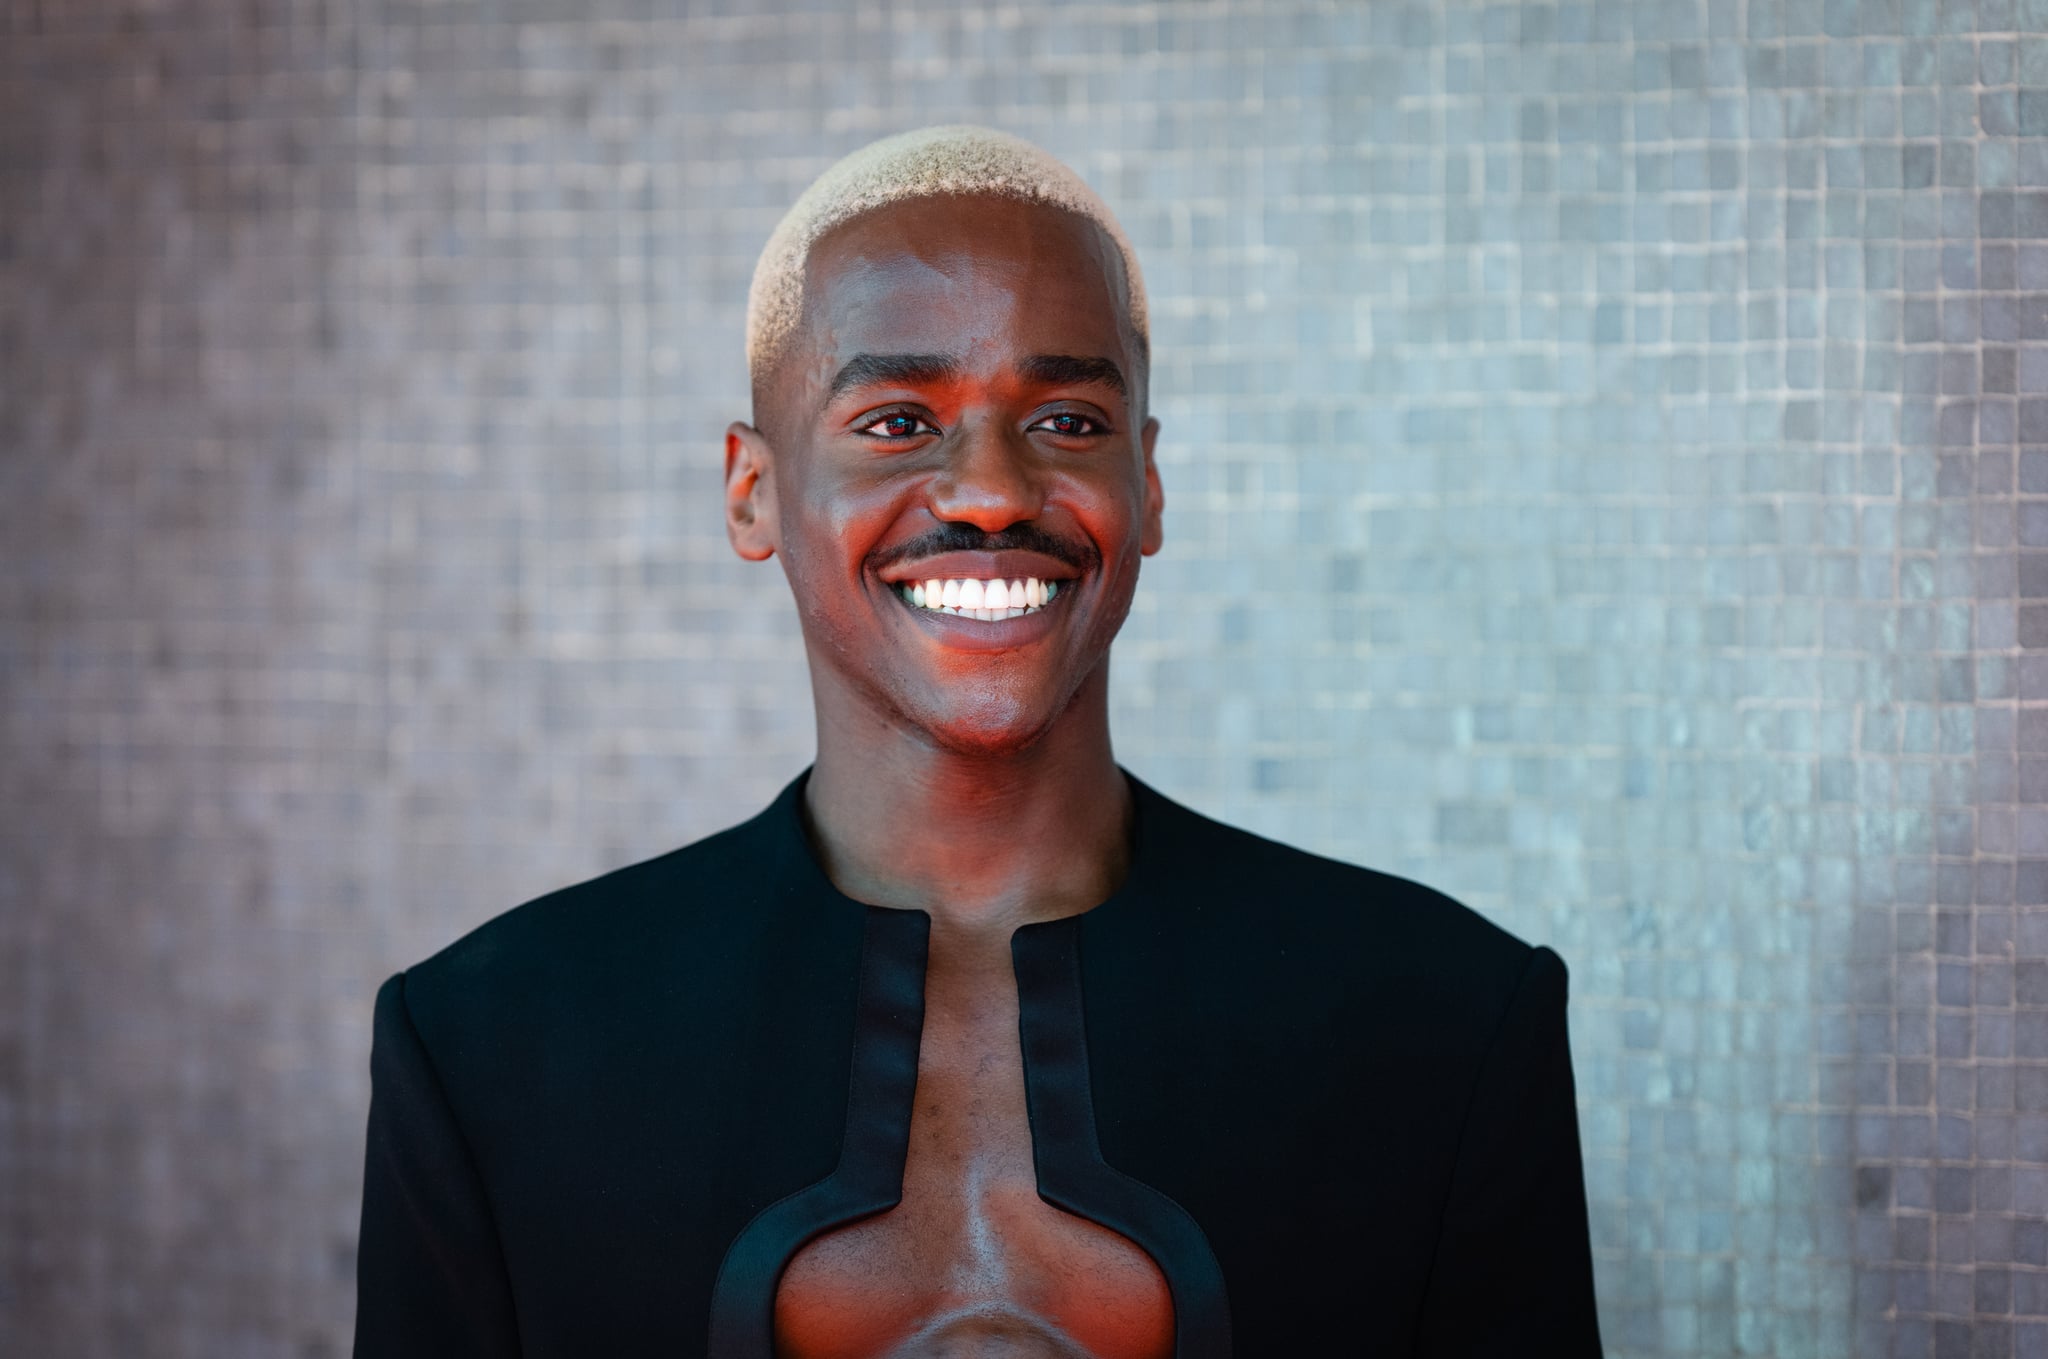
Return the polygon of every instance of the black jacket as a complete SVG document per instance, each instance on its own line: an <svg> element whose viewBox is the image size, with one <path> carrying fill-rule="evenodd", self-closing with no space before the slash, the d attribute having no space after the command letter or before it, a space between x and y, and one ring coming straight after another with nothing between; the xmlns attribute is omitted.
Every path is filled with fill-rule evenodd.
<svg viewBox="0 0 2048 1359"><path fill-rule="evenodd" d="M1131 1237L1159 1262L1174 1295L1178 1359L1328 1354L1593 1356L1600 1351L1566 1025L1566 967L1426 886L1304 853L1206 819L1133 780L1137 838L1126 884L1086 915L1021 928L1014 937L1029 1114L1042 1196ZM386 983L377 995L356 1341L358 1357L492 1355L768 1359L773 1291L782 1265L809 1236L897 1201L916 1070L928 915L856 904L832 887L807 844L801 775L760 816L697 843L524 904Z"/></svg>

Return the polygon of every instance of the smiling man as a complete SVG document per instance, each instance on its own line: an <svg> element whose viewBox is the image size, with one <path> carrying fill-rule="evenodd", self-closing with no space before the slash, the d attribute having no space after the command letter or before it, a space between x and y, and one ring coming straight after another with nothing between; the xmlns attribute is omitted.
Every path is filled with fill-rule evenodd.
<svg viewBox="0 0 2048 1359"><path fill-rule="evenodd" d="M1118 767L1107 727L1109 651L1163 528L1143 283L1127 239L1087 185L1031 144L980 128L936 128L883 140L831 168L797 203L761 255L748 312L754 419L726 434L726 528L742 557L779 560L794 593L813 678L818 757L766 810L732 830L512 910L386 984L378 996L355 1352L359 1355L708 1355L718 1359L1213 1359L1307 1354L1596 1355L1599 1350L1560 961L1419 884L1301 852L1201 818Z"/></svg>

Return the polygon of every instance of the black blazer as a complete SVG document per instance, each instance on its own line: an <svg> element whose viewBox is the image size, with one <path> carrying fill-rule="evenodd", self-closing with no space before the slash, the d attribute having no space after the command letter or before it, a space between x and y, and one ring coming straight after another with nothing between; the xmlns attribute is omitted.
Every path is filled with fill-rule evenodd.
<svg viewBox="0 0 2048 1359"><path fill-rule="evenodd" d="M1034 1156L1042 1197L1135 1239L1163 1268L1175 1301L1178 1359L1302 1355L1598 1355L1599 1344L1565 1012L1565 965L1418 883L1307 854L1201 817L1133 779L1137 834L1127 882L1089 914L1020 928L1013 939ZM377 995L355 1354L769 1359L773 1292L782 1266L809 1236L897 1202L915 1078L929 916L854 903L829 884L808 844L800 799L807 772L746 824L511 910L385 984Z"/></svg>

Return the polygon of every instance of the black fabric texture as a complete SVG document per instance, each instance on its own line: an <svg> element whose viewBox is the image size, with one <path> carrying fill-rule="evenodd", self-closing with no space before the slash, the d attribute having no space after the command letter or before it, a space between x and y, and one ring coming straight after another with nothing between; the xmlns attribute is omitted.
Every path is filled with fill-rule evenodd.
<svg viewBox="0 0 2048 1359"><path fill-rule="evenodd" d="M784 1267L804 1242L833 1227L891 1208L901 1200L918 1067L930 918L926 913L868 908L848 1105L839 1162L829 1177L773 1204L749 1222L727 1251L712 1293L709 1352L724 1359L772 1359L774 1293Z"/></svg>
<svg viewBox="0 0 2048 1359"><path fill-rule="evenodd" d="M1022 929L1013 940L1041 1194L1125 1233L1155 1256L1174 1289L1179 1356L1599 1354L1586 1215L1566 1031L1564 964L1419 883L1314 856L1209 820L1131 779L1138 826L1130 875L1111 898L1081 917ZM863 906L833 889L805 837L801 775L746 824L511 910L393 980L379 993L362 1235L356 1355L753 1356L769 1354L773 1277L807 1237L863 1204L892 1204L900 1193L904 1108L861 1084L871 1037L908 1016L908 999L878 1020L862 969L923 952L927 916ZM895 1028L873 1051L914 1052ZM711 1339L714 1292L731 1327Z"/></svg>
<svg viewBox="0 0 2048 1359"><path fill-rule="evenodd" d="M1037 1182L1041 1198L1067 1211L1094 1220L1137 1243L1152 1257L1168 1281L1176 1317L1174 1359L1230 1359L1231 1337L1227 1293L1219 1265L1198 1223L1174 1200L1105 1164L1101 1157L1095 1127L1079 960L1080 917L1025 926L1013 933L1012 951L1020 998L1020 1028Z"/></svg>
<svg viewBox="0 0 2048 1359"><path fill-rule="evenodd" d="M358 1258L377 1264L376 1286L359 1292L358 1335L403 1337L403 1353L476 1356L516 1353L517 1333L513 1299L484 1190L406 1009L404 974L388 979L377 993L373 1024L373 1096Z"/></svg>
<svg viewBox="0 0 2048 1359"><path fill-rule="evenodd" d="M1489 1267L1499 1259L1537 1260L1560 1248L1545 1225L1585 1214L1585 1192L1565 1017L1567 974L1560 957L1545 947L1533 951L1473 1091L1425 1302L1424 1354L1453 1355L1512 1352L1519 1336L1535 1333L1567 1339L1574 1353L1597 1352L1598 1327L1590 1289L1553 1287L1558 1267L1523 1269ZM1569 1268L1591 1268L1575 1240ZM1549 1168L1547 1174L1515 1174L1518 1162Z"/></svg>

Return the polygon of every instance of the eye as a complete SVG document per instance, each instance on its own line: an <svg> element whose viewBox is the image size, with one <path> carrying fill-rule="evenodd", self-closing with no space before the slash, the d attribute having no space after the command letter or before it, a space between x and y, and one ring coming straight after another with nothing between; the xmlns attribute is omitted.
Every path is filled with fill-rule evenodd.
<svg viewBox="0 0 2048 1359"><path fill-rule="evenodd" d="M923 433L938 433L937 429L912 412L899 411L881 413L864 425L857 428L857 432L883 439L906 439L916 437Z"/></svg>
<svg viewBox="0 0 2048 1359"><path fill-rule="evenodd" d="M1051 426L1049 432L1065 437L1085 437L1108 432L1106 427L1094 417L1077 412L1057 412L1040 421L1038 426Z"/></svg>

